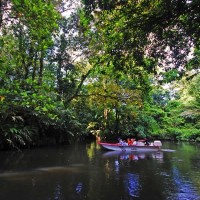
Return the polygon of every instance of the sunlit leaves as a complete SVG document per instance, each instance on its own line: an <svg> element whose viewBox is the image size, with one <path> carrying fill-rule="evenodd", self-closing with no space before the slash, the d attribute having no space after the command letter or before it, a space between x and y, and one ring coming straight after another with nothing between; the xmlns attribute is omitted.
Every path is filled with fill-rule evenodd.
<svg viewBox="0 0 200 200"><path fill-rule="evenodd" d="M198 76L194 77L190 85L189 90L190 94L196 98L196 101L200 107L200 75L196 75Z"/></svg>
<svg viewBox="0 0 200 200"><path fill-rule="evenodd" d="M13 0L13 10L17 13L21 13L19 19L20 23L21 22L28 28L30 37L37 42L43 43L43 48L46 48L45 45L44 41L49 39L54 31L58 28L58 26L57 22L59 18L59 14L58 13L55 9L53 4L52 3L39 0L37 1L25 1Z"/></svg>
<svg viewBox="0 0 200 200"><path fill-rule="evenodd" d="M109 60L115 60L114 67L121 70L128 68L134 68L135 64L144 65L144 55L146 55L158 62L159 66L168 71L176 69L178 74L174 78L179 79L185 71L183 70L179 70L180 67L185 69L185 64L188 62L187 57L190 51L190 47L197 45L199 39L197 36L199 32L199 28L197 26L199 18L199 13L196 11L198 6L195 0L189 3L186 1L163 1L161 0L149 1L143 0L145 1L133 1L113 2L109 9L102 8L100 2L98 1L94 3L88 1L86 5L91 4L94 10L92 13L94 20L93 28L96 32L97 36L94 41L100 50L105 59L110 54ZM134 65L127 65L127 60L131 59L134 61ZM171 81L173 78L166 75L166 81ZM99 4L99 11L95 10ZM189 21L194 21L194 24L193 24ZM190 26L193 27L191 30Z"/></svg>

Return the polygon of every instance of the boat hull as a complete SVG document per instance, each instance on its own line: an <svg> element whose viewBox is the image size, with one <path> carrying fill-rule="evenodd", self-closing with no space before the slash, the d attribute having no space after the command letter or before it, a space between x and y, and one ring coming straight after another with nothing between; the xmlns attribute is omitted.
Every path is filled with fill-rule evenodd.
<svg viewBox="0 0 200 200"><path fill-rule="evenodd" d="M99 143L102 147L108 150L117 151L133 152L143 152L154 151L158 151L160 150L160 146L155 146L151 145L153 146L149 145L151 146L146 145L142 146L133 145L125 146L117 144L107 143Z"/></svg>

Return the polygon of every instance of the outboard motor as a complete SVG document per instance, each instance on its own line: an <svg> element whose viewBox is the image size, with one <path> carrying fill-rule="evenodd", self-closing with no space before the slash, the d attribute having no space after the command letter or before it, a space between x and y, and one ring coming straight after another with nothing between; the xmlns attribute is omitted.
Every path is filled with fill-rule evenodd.
<svg viewBox="0 0 200 200"><path fill-rule="evenodd" d="M161 147L162 145L161 141L157 140L154 141L154 146L156 146Z"/></svg>

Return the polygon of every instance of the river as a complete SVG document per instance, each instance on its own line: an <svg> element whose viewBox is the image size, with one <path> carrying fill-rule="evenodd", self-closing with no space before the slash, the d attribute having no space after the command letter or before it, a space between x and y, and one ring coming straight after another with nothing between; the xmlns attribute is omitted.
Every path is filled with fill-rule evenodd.
<svg viewBox="0 0 200 200"><path fill-rule="evenodd" d="M121 154L110 151L103 150L96 142L89 142L85 143L57 147L49 147L23 150L22 152L0 151L0 200L110 200L131 200L135 199L140 200L200 200L200 144L192 144L184 142L175 143L173 142L163 142L163 151L159 152Z"/></svg>

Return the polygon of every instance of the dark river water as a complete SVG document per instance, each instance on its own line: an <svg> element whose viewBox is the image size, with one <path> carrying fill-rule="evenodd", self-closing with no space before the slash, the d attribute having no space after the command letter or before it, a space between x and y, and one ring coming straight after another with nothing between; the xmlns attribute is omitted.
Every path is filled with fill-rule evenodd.
<svg viewBox="0 0 200 200"><path fill-rule="evenodd" d="M69 145L68 146L45 148L26 150L22 152L0 152L0 200L95 200L130 200L134 199L143 200L200 200L200 144L163 142L163 151L157 152L122 154L104 150L95 142L89 142L89 143Z"/></svg>

